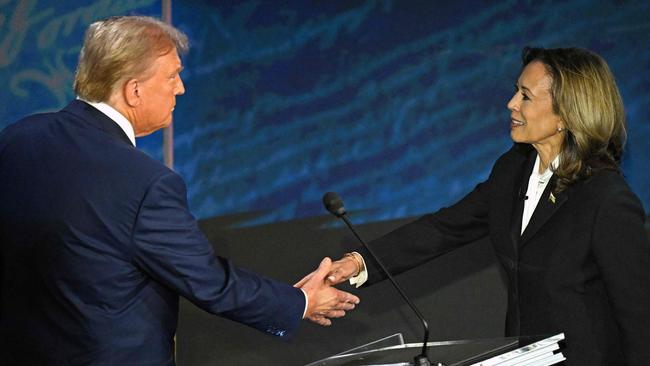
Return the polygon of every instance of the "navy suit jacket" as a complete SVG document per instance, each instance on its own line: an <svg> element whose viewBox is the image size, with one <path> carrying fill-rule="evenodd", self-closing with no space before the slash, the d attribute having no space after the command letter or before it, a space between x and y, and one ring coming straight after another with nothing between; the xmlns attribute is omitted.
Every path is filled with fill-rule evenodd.
<svg viewBox="0 0 650 366"><path fill-rule="evenodd" d="M8 127L0 134L0 254L1 258L0 317L0 361L10 364L77 365L173 365L173 339L177 323L178 295L185 297L200 308L277 336L288 336L299 326L306 300L300 290L236 267L228 260L216 256L188 209L184 182L178 174L134 148L118 125L96 109L77 99L60 112L31 116Z"/></svg>
<svg viewBox="0 0 650 366"><path fill-rule="evenodd" d="M645 213L640 202L618 172L601 170L585 181L579 182L558 194L550 195L557 176L552 177L522 235L521 224L525 193L536 155L531 145L515 144L512 149L498 159L488 179L456 204L420 218L369 244L391 272L398 273L468 243L489 236L497 256L508 279L508 306L506 320L506 335L548 335L565 332L567 364L572 366L623 365L646 366L650 361L650 248L644 226ZM369 279L378 280L383 277L372 260L367 260Z"/></svg>

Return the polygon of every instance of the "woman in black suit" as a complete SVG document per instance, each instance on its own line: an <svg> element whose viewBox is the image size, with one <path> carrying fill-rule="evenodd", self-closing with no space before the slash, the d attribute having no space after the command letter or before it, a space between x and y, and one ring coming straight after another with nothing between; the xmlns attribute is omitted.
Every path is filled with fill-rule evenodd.
<svg viewBox="0 0 650 366"><path fill-rule="evenodd" d="M604 60L590 51L575 48L555 49L525 48L523 54L523 69L516 83L515 94L509 102L511 135L515 145L495 162L489 178L456 204L420 218L374 241L369 244L392 273L401 272L482 237L489 236L508 278L506 336L565 333L567 365L650 365L650 250L644 227L645 213L641 203L625 182L619 167L626 136L624 109L614 78ZM379 281L383 276L364 250L360 249L336 261L329 280L335 284L349 279L357 285Z"/></svg>

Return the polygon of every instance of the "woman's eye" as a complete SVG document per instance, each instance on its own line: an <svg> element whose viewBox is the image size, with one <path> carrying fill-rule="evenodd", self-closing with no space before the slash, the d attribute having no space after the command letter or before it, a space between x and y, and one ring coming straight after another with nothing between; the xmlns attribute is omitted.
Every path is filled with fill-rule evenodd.
<svg viewBox="0 0 650 366"><path fill-rule="evenodd" d="M524 91L521 90L517 84L515 84L514 87L514 94L521 93L522 97L522 100L530 100L530 98L526 95Z"/></svg>

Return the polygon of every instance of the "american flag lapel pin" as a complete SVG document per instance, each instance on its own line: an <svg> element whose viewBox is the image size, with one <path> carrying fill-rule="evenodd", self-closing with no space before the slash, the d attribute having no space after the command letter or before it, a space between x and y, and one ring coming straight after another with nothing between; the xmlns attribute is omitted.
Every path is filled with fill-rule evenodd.
<svg viewBox="0 0 650 366"><path fill-rule="evenodd" d="M549 201L554 204L555 204L556 200L556 198L552 192L551 192L549 196Z"/></svg>

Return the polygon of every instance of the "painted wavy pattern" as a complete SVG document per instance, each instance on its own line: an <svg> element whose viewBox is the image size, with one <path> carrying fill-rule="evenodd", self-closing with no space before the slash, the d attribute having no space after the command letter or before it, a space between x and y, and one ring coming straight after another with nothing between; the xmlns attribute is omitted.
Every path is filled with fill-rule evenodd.
<svg viewBox="0 0 650 366"><path fill-rule="evenodd" d="M192 48L184 60L187 93L179 99L175 114L176 169L187 179L191 209L201 218L253 212L239 225L254 225L326 214L320 202L323 192L338 191L357 222L374 221L421 214L455 202L485 177L496 158L510 146L507 104L519 71L519 52L524 45L559 46L576 45L594 49L608 60L618 80L626 104L630 135L624 168L626 177L649 210L650 204L650 124L650 75L650 5L646 2L598 2L577 0L560 3L505 1L491 6L481 1L435 2L413 1L292 1L282 2L193 0L173 2L173 21L190 36ZM0 78L7 87L0 90L0 128L28 112L57 109L73 96L70 86L83 31L90 21L109 15L131 13L159 15L159 2L151 0L129 1L105 0L78 2L63 0L54 5L40 0L10 1L0 3ZM150 155L160 158L160 133L137 142Z"/></svg>
<svg viewBox="0 0 650 366"><path fill-rule="evenodd" d="M627 105L630 124L629 152L625 167L628 178L645 203L650 204L648 165L643 154L648 152L649 78L642 72L650 57L647 48L650 6L636 2L594 6L590 1L574 1L559 5L548 3L527 5L512 1L492 6L469 2L441 7L435 4L369 1L361 3L337 2L328 6L318 1L278 10L263 2L248 2L227 8L206 7L199 11L206 19L186 24L182 18L196 13L197 7L181 8L176 17L200 48L188 56L187 88L195 95L179 102L177 147L178 169L189 180L192 207L202 217L223 215L235 212L259 212L258 218L241 223L249 225L323 214L319 198L329 189L340 193L358 221L380 220L420 214L454 202L486 177L495 158L510 146L507 103L519 70L519 52L524 45L562 46L577 45L594 49L606 57L617 75Z"/></svg>

